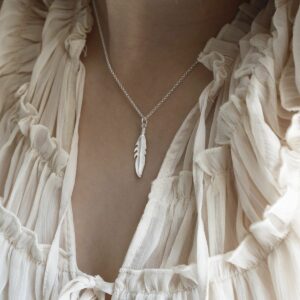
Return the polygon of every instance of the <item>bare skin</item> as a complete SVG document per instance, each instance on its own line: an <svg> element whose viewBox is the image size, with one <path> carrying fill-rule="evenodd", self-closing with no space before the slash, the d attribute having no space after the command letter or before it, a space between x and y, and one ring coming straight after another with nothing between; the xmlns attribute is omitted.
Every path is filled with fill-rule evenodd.
<svg viewBox="0 0 300 300"><path fill-rule="evenodd" d="M118 88L107 68L104 58L96 25L87 38L88 56L82 59L86 69L86 78L84 96L79 129L79 142L78 167L72 201L75 229L78 269L93 275L99 274L107 281L113 282L116 278L146 204L151 182L156 177L166 152L175 134L185 117L197 101L200 93L212 78L212 74L199 64L171 97L150 119L147 130L148 148L146 165L142 179L137 178L134 171L133 148L140 130L140 119ZM105 40L109 48L109 54L113 67L130 94L144 113L148 112L159 100L193 61L209 38L216 35L222 26L234 17L240 0L215 0L211 1L201 0L177 1L173 0L107 1L99 1L99 13L104 29Z"/></svg>

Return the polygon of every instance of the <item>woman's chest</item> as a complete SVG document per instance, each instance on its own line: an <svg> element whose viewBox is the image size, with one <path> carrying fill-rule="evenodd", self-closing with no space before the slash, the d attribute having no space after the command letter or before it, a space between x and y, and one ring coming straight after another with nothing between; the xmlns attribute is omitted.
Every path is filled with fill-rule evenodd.
<svg viewBox="0 0 300 300"><path fill-rule="evenodd" d="M140 123L140 118L127 99L120 91L109 73L103 60L99 54L98 44L91 39L88 43L89 54L85 60L86 73L84 94L79 126L79 137L76 179L72 197L78 265L81 270L90 274L101 274L106 281L114 281L118 271L122 264L129 245L147 202L152 180L156 177L169 146L175 134L186 116L197 101L200 92L210 79L209 74L200 66L186 83L165 103L161 107L149 120L146 132L147 146L145 167L142 178L138 178L135 173L134 160L134 147L141 130ZM151 91L145 91L142 98L137 99L137 103L145 115L158 102L156 94L159 94L154 85ZM157 90L162 90L164 86L168 87L168 79L163 75ZM136 87L137 91L141 92L141 84L135 83L130 87ZM129 83L132 78L125 78Z"/></svg>

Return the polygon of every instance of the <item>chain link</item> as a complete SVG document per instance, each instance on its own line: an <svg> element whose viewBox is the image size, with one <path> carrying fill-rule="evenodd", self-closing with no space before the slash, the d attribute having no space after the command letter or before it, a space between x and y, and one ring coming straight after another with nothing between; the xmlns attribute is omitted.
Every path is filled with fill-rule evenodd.
<svg viewBox="0 0 300 300"><path fill-rule="evenodd" d="M138 113L142 120L145 120L147 125L147 121L157 110L171 95L178 87L191 72L194 68L199 62L197 58L193 63L180 77L175 83L172 87L158 103L152 108L148 114L144 115L136 104L123 85L117 76L111 65L108 55L106 46L102 29L100 22L96 4L95 5L95 0L92 0L93 7L99 32L102 45L106 62L109 70L113 77L115 81L125 96L129 101L132 106L136 111Z"/></svg>

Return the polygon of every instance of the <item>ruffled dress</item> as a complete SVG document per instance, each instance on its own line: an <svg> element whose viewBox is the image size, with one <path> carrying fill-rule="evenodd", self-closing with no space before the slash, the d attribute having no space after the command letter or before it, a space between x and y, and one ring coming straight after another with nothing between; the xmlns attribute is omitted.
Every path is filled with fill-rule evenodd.
<svg viewBox="0 0 300 300"><path fill-rule="evenodd" d="M300 15L299 0L253 1L243 3L233 21L223 26L218 35L210 39L197 59L213 73L213 79L206 87L178 130L166 154L158 174L149 187L148 201L115 281L106 283L100 275L94 276L82 272L76 264L75 237L71 200L75 181L78 145L78 129L84 89L85 70L80 58L86 43L86 38L94 23L89 0L3 0L0 14L0 300L38 299L47 300L105 299L105 293L111 294L113 300L164 300L168 299L183 300L275 300L300 300L300 43Z"/></svg>

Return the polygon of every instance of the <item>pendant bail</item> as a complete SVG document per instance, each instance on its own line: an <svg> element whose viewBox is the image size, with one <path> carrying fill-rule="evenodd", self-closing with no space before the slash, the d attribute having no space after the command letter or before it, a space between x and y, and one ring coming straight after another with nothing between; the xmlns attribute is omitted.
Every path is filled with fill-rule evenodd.
<svg viewBox="0 0 300 300"><path fill-rule="evenodd" d="M141 123L142 133L145 134L146 129L148 122L147 118L143 117L141 119Z"/></svg>
<svg viewBox="0 0 300 300"><path fill-rule="evenodd" d="M142 128L146 128L148 121L146 117L142 117L141 120L141 124Z"/></svg>

